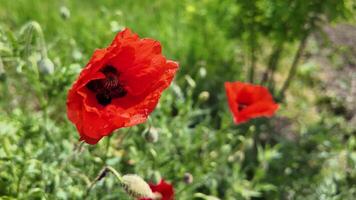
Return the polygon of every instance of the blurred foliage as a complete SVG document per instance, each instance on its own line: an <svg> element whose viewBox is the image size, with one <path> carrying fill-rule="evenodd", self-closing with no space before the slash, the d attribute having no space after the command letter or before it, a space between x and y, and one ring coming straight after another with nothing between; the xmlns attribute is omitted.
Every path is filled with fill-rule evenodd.
<svg viewBox="0 0 356 200"><path fill-rule="evenodd" d="M355 22L355 3L351 0L255 0L228 0L138 1L94 0L74 1L0 0L0 199L84 199L125 199L125 195L114 177L110 175L96 184L88 195L87 189L104 165L110 165L123 174L134 173L154 182L162 177L174 184L177 199L270 199L353 199L356 195L356 149L355 126L342 113L336 112L342 102L335 102L333 97L324 97L320 94L319 81L316 77L318 70L313 64L305 63L293 74L298 78L290 88L290 92L277 117L270 119L257 119L245 124L234 126L228 110L222 82L236 80L247 81L252 79L269 87L277 94L275 86L282 87L280 76L288 75L288 67L279 67L292 63L301 41L308 35L320 31L324 25L341 21ZM174 83L163 95L158 106L146 124L119 130L94 146L79 143L75 127L66 119L65 102L68 89L95 49L105 47L119 30L127 26L144 37L151 37L161 41L165 55L180 62L180 70ZM187 172L193 176L193 183L186 183L183 178ZM305 46L305 52L316 51ZM310 90L315 90L314 96L309 95Z"/></svg>

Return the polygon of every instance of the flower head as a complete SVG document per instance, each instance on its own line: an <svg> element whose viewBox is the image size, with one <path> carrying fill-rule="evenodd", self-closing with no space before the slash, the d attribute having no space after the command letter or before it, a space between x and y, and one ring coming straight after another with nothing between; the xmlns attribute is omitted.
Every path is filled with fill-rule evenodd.
<svg viewBox="0 0 356 200"><path fill-rule="evenodd" d="M279 106L275 102L272 96L266 88L262 86L239 82L225 82L225 88L231 113L232 112L235 124L246 122L253 118L264 116L269 117L273 115L277 110Z"/></svg>
<svg viewBox="0 0 356 200"><path fill-rule="evenodd" d="M149 114L153 111L157 104L163 90L169 86L178 68L178 63L168 60L162 55L160 42L150 39L140 39L137 34L132 33L128 28L117 34L110 46L106 48L96 50L89 62L84 68L68 93L67 104L67 113L69 120L75 124L80 135L80 139L90 144L96 144L101 138L110 134L116 129L136 125L145 122Z"/></svg>
<svg viewBox="0 0 356 200"><path fill-rule="evenodd" d="M151 184L149 184L150 187L152 191L157 198L153 199L149 198L142 198L139 200L174 200L174 190L171 184L170 184L166 182L162 179L157 185Z"/></svg>

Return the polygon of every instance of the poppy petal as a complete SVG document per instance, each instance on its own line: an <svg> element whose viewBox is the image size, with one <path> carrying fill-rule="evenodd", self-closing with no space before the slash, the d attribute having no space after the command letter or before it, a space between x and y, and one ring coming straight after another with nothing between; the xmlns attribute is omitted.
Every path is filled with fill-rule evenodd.
<svg viewBox="0 0 356 200"><path fill-rule="evenodd" d="M225 82L225 88L229 106L230 110L233 115L234 122L237 124L249 121L251 119L264 116L269 117L273 115L277 111L279 106L274 101L272 96L269 92L268 89L262 86L239 82Z"/></svg>
<svg viewBox="0 0 356 200"><path fill-rule="evenodd" d="M178 64L165 58L162 54L161 46L159 42L152 39L141 39L129 29L125 29L116 35L110 46L104 49L97 49L88 63L84 68L68 93L67 102L67 115L69 120L74 123L80 135L80 138L90 144L95 144L103 137L110 134L116 129L124 127L133 126L146 121L149 115L155 108L163 91L168 87L173 79L178 68Z"/></svg>

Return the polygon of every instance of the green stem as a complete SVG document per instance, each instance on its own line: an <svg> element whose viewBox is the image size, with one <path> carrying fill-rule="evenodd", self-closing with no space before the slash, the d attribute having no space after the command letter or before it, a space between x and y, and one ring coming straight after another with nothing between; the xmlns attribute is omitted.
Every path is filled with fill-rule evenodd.
<svg viewBox="0 0 356 200"><path fill-rule="evenodd" d="M285 93L289 86L296 73L297 68L299 61L300 60L306 46L308 37L309 35L309 31L306 31L306 32L302 37L300 41L298 49L295 55L290 69L287 77L280 91L278 96L279 98L283 98Z"/></svg>
<svg viewBox="0 0 356 200"><path fill-rule="evenodd" d="M277 44L275 44L272 52L270 56L268 61L268 65L265 71L261 80L261 85L266 83L268 82L269 84L267 85L271 85L274 80L274 73L277 68L280 58L281 53L283 50L283 41L278 41Z"/></svg>
<svg viewBox="0 0 356 200"><path fill-rule="evenodd" d="M254 28L252 23L251 27L250 44L250 67L248 75L249 79L249 80L252 84L254 82L254 78L256 65L256 40L256 36Z"/></svg>
<svg viewBox="0 0 356 200"><path fill-rule="evenodd" d="M31 36L32 30L34 30L38 36L39 40L38 46L39 45L41 52L42 59L43 58L47 58L47 52L45 40L44 34L42 29L39 23L35 21L31 21L24 25L24 26L22 30L21 29L21 34L23 34L27 31L30 33L26 35L29 37L30 40Z"/></svg>
<svg viewBox="0 0 356 200"><path fill-rule="evenodd" d="M105 164L107 159L108 159L108 155L110 147L111 142L112 134L108 136L106 145L105 150L104 164Z"/></svg>
<svg viewBox="0 0 356 200"><path fill-rule="evenodd" d="M21 193L20 190L21 192L21 186L22 180L24 176L25 172L24 166L22 164L21 167L21 171L19 175L19 180L18 178L16 193L17 191L17 196L18 198Z"/></svg>
<svg viewBox="0 0 356 200"><path fill-rule="evenodd" d="M30 24L34 29L38 35L40 40L40 42L41 54L43 58L47 58L47 52L45 40L43 31L41 27L38 22L34 21L30 22Z"/></svg>
<svg viewBox="0 0 356 200"><path fill-rule="evenodd" d="M115 170L115 169L110 166L106 166L106 169L111 172L111 173L115 175L115 176L119 181L121 184L123 182L122 175L121 177L120 173Z"/></svg>
<svg viewBox="0 0 356 200"><path fill-rule="evenodd" d="M107 173L110 172L115 176L120 183L123 183L123 181L122 177L119 172L118 172L113 168L109 166L105 166L100 171L98 175L94 180L89 186L87 189L86 193L84 197L85 199L89 194L90 192L97 182L106 177Z"/></svg>

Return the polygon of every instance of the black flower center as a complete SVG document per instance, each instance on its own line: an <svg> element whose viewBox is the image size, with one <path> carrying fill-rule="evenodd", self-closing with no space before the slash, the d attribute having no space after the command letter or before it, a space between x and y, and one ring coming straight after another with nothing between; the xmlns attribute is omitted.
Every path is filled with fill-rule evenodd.
<svg viewBox="0 0 356 200"><path fill-rule="evenodd" d="M98 103L104 106L105 106L111 103L112 99L124 97L127 93L123 86L119 81L119 77L120 73L112 66L106 66L100 71L105 75L105 79L93 80L89 82L86 86L89 90L95 93L96 99Z"/></svg>
<svg viewBox="0 0 356 200"><path fill-rule="evenodd" d="M238 103L238 111L241 111L247 107L249 105L242 103Z"/></svg>

